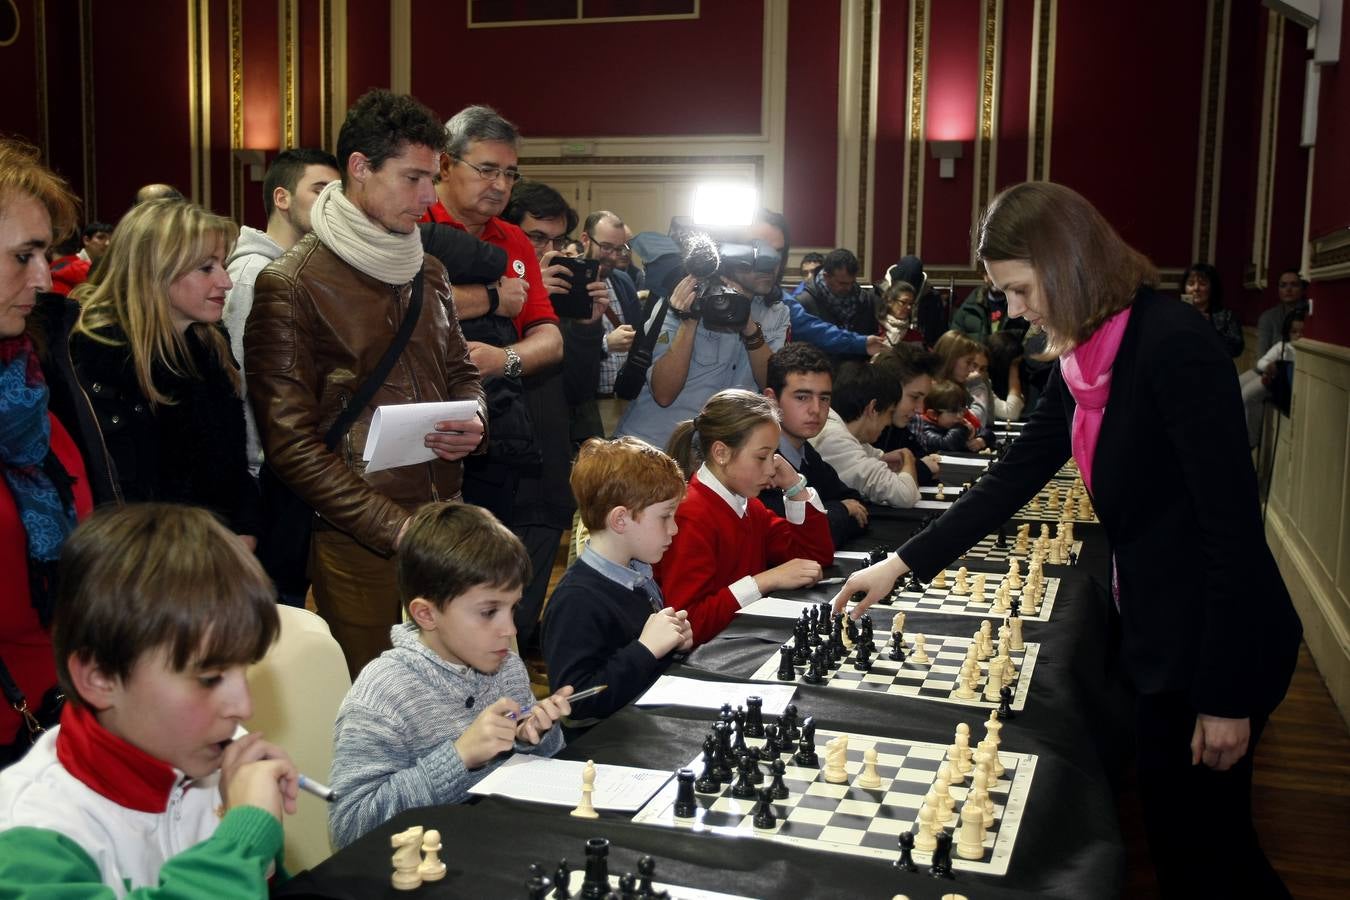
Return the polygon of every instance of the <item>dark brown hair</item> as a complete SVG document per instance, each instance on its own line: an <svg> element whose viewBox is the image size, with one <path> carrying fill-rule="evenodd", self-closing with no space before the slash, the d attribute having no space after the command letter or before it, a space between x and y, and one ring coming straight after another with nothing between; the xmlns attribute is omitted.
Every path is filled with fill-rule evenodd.
<svg viewBox="0 0 1350 900"><path fill-rule="evenodd" d="M1048 339L1045 359L1057 356L1088 339L1111 315L1129 306L1140 285L1157 286L1159 273L1150 261L1123 241L1107 221L1084 197L1064 186L1047 182L1026 182L1004 190L992 200L976 230L976 254L980 261L1025 261L1037 272L1046 308L1042 311Z"/></svg>
<svg viewBox="0 0 1350 900"><path fill-rule="evenodd" d="M461 503L437 503L425 506L413 516L400 542L397 554L397 576L401 602L406 609L411 600L423 598L441 610L457 597L478 586L487 586L504 590L523 588L531 579L531 564L522 541L484 508Z"/></svg>
<svg viewBox="0 0 1350 900"><path fill-rule="evenodd" d="M612 440L590 439L580 449L570 477L570 483L583 525L592 533L606 528L606 516L616 507L626 507L637 519L644 509L654 504L683 497L687 488L683 475L674 460L653 446L635 437L625 436Z"/></svg>
<svg viewBox="0 0 1350 900"><path fill-rule="evenodd" d="M965 386L950 380L941 380L935 382L925 398L925 409L934 411L955 413L960 412L970 405L972 398L970 392Z"/></svg>
<svg viewBox="0 0 1350 900"><path fill-rule="evenodd" d="M68 697L78 703L68 666L71 655L95 663L104 674L125 679L143 655L163 649L173 671L253 663L260 659L280 634L273 585L256 558L235 535L206 510L177 504L145 503L100 510L79 526L62 547L52 631L58 674Z"/></svg>
<svg viewBox="0 0 1350 900"><path fill-rule="evenodd" d="M721 442L736 452L747 440L756 427L768 423L779 424L780 412L766 396L741 389L727 389L712 395L698 415L677 425L667 445L667 452L679 465L687 478L707 456L707 452L715 442Z"/></svg>

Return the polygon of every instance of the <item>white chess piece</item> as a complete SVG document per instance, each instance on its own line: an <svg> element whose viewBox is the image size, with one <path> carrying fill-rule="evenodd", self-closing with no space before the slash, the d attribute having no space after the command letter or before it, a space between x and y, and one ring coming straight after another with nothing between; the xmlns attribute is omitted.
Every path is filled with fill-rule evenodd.
<svg viewBox="0 0 1350 900"><path fill-rule="evenodd" d="M964 859L973 860L981 859L984 854L984 845L985 831L982 810L968 798L962 809L957 837L956 848L957 855Z"/></svg>
<svg viewBox="0 0 1350 900"><path fill-rule="evenodd" d="M986 602L985 596L987 576L983 573L978 573L972 578L971 592L972 596L980 603Z"/></svg>
<svg viewBox="0 0 1350 900"><path fill-rule="evenodd" d="M877 770L877 754L875 748L869 747L864 752L864 768L855 783L857 787L868 789L876 789L881 787L882 783Z"/></svg>
<svg viewBox="0 0 1350 900"><path fill-rule="evenodd" d="M986 683L983 695L986 701L998 702L1000 698L999 692L1003 684L1002 675L1003 663L999 658L993 658L988 662Z"/></svg>
<svg viewBox="0 0 1350 900"><path fill-rule="evenodd" d="M943 589L947 588L946 570L944 569L938 572L931 583L931 586L938 589Z"/></svg>
<svg viewBox="0 0 1350 900"><path fill-rule="evenodd" d="M940 766L934 782L934 790L945 811L950 812L955 808L955 800L950 792L951 776L951 765L944 761Z"/></svg>
<svg viewBox="0 0 1350 900"><path fill-rule="evenodd" d="M972 752L970 744L970 729L968 724L963 722L956 725L955 743L961 753L958 765L963 775L969 774L973 768L972 759Z"/></svg>
<svg viewBox="0 0 1350 900"><path fill-rule="evenodd" d="M1011 628L1011 638L1009 649L1013 651L1020 651L1025 649L1022 631L1022 617L1009 617L1008 622Z"/></svg>
<svg viewBox="0 0 1350 900"><path fill-rule="evenodd" d="M918 814L918 832L915 837L914 848L924 852L931 852L936 849L936 829L940 827L935 820L935 809L925 801Z"/></svg>
<svg viewBox="0 0 1350 900"><path fill-rule="evenodd" d="M1007 771L1001 761L998 751L1001 739L1002 722L998 719L996 710L991 710L989 718L985 724L987 738L986 739L990 746L991 761L992 771L996 777L1002 777Z"/></svg>
<svg viewBox="0 0 1350 900"><path fill-rule="evenodd" d="M593 760L588 760L583 770L582 777L581 797L579 805L569 814L574 817L589 819L597 819L598 815L593 804L594 783L596 778L596 769Z"/></svg>
<svg viewBox="0 0 1350 900"><path fill-rule="evenodd" d="M849 780L845 766L847 750L847 736L841 734L828 741L825 746L825 764L822 775L827 783L844 784Z"/></svg>
<svg viewBox="0 0 1350 900"><path fill-rule="evenodd" d="M946 499L945 490L945 485L939 482L936 486L936 490L935 499L939 501L943 501Z"/></svg>
<svg viewBox="0 0 1350 900"><path fill-rule="evenodd" d="M422 861L420 852L423 834L423 827L414 826L391 836L390 843L395 850L391 860L394 871L391 877L391 886L398 890L412 890L421 886L423 880L418 871Z"/></svg>
<svg viewBox="0 0 1350 900"><path fill-rule="evenodd" d="M952 743L948 748L944 764L948 770L950 785L959 786L964 783L964 775L960 763L962 756L961 749L956 743Z"/></svg>
<svg viewBox="0 0 1350 900"><path fill-rule="evenodd" d="M919 664L927 664L931 662L931 658L927 655L925 646L926 638L924 634L915 634L913 641L913 647L909 658L912 663Z"/></svg>
<svg viewBox="0 0 1350 900"><path fill-rule="evenodd" d="M951 594L957 596L965 596L970 593L970 589L968 579L968 570L963 566L958 568L956 573L954 585L951 590Z"/></svg>
<svg viewBox="0 0 1350 900"><path fill-rule="evenodd" d="M977 680L978 665L968 658L963 663L958 674L958 686L952 695L958 698L966 700L976 699L978 695L975 691L975 684Z"/></svg>
<svg viewBox="0 0 1350 900"><path fill-rule="evenodd" d="M425 831L421 843L421 848L423 855L423 860L418 869L418 873L423 881L437 881L443 879L446 873L446 867L439 857L439 853L442 848L440 831L434 829Z"/></svg>

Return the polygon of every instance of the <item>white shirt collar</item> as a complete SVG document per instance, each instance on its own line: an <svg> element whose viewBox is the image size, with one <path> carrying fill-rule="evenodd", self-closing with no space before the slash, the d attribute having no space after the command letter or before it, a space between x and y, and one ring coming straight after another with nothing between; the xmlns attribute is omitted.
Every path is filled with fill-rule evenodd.
<svg viewBox="0 0 1350 900"><path fill-rule="evenodd" d="M696 474L698 480L726 502L736 514L738 518L745 518L748 504L748 499L733 492L720 482L704 462Z"/></svg>

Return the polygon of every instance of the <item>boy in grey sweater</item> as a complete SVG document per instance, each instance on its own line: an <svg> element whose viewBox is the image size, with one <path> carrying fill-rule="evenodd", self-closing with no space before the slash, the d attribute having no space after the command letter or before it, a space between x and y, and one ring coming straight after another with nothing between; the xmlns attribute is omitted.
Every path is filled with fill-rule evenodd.
<svg viewBox="0 0 1350 900"><path fill-rule="evenodd" d="M570 713L570 685L538 703L534 702L524 664L509 648L515 632L512 613L530 576L530 559L519 539L482 508L454 503L427 506L410 520L397 551L400 594L410 620L391 629L392 648L364 668L340 707L335 726L335 749L330 783L338 797L330 809L329 825L334 847L343 847L407 808L465 801L469 788L514 752L552 756L564 746L557 720Z"/></svg>

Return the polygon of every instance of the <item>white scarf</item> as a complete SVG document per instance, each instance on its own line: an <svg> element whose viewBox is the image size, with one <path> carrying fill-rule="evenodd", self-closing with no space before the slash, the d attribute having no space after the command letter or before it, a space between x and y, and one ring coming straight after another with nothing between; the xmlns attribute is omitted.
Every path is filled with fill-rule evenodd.
<svg viewBox="0 0 1350 900"><path fill-rule="evenodd" d="M313 204L311 215L312 228L321 242L354 268L386 284L399 285L409 282L422 268L424 255L420 235L416 229L410 234L392 233L373 221L346 197L341 182L336 180L327 185Z"/></svg>

